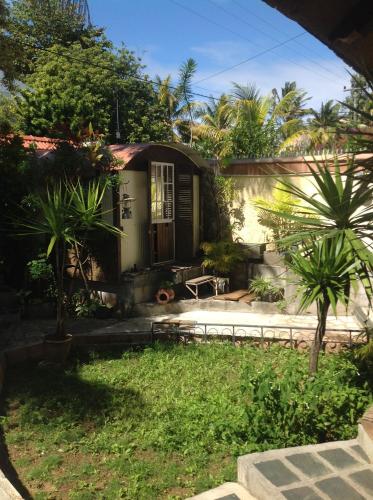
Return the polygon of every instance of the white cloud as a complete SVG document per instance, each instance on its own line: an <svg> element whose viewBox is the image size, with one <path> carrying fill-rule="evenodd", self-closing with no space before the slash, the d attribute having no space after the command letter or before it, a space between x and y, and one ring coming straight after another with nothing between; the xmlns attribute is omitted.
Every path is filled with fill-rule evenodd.
<svg viewBox="0 0 373 500"><path fill-rule="evenodd" d="M221 41L217 42L209 42L201 46L190 47L192 57L195 53L199 69L195 78L194 91L204 94L217 96L232 89L232 82L237 82L243 84L255 82L263 94L270 93L273 88L280 88L287 81L296 81L299 87L307 91L311 98L309 102L311 106L317 108L321 102L330 99L341 100L346 96L342 88L349 85L349 76L343 62L336 58L321 58L313 63L306 59L297 59L298 65L285 61L273 51L271 59L256 59L200 83L198 81L210 76L235 63L250 56L246 45L238 42L230 41ZM158 73L162 78L170 74L176 79L179 66L186 58L181 58L177 63L161 61L159 50L157 46L149 46L139 54L146 65L146 72L152 77ZM326 71L322 68L328 68L332 73Z"/></svg>

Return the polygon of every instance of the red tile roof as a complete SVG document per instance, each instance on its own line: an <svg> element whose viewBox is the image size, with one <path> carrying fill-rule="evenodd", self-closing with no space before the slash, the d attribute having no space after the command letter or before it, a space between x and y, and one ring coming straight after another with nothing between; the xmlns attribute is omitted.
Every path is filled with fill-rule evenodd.
<svg viewBox="0 0 373 500"><path fill-rule="evenodd" d="M55 149L56 145L64 141L60 139L56 139L45 137L41 137L29 135L22 136L24 147L34 147L38 151L51 151Z"/></svg>

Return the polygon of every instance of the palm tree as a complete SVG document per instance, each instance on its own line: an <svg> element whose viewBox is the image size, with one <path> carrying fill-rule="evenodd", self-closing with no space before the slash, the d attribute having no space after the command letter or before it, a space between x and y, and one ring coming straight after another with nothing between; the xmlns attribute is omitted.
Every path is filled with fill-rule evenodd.
<svg viewBox="0 0 373 500"><path fill-rule="evenodd" d="M192 144L193 136L193 128L195 112L199 104L193 100L192 81L197 69L197 65L194 59L190 58L182 64L179 70L178 81L176 85L172 85L172 79L170 74L162 80L158 74L156 77L156 90L159 102L166 110L169 121L173 132L174 140L179 141L185 139L189 134L188 141Z"/></svg>
<svg viewBox="0 0 373 500"><path fill-rule="evenodd" d="M349 290L352 285L356 285L358 277L356 270L357 263L353 255L344 242L344 237L341 235L337 237L314 240L304 248L292 254L288 264L289 268L298 276L298 284L301 295L300 306L300 311L304 311L316 301L318 322L310 352L309 369L310 375L317 373L319 355L325 334L328 312L331 306L335 316L337 312L337 306L339 302L347 307L349 299Z"/></svg>
<svg viewBox="0 0 373 500"><path fill-rule="evenodd" d="M66 335L65 329L64 280L67 250L72 247L76 253L81 270L80 251L86 244L87 233L96 230L107 232L119 236L125 235L121 230L103 220L102 201L109 184L109 179L94 181L89 182L87 187L83 187L79 180L75 185L68 182L64 185L60 184L47 191L46 196L37 195L35 199L39 210L38 218L33 222L29 222L29 214L25 213L25 218L15 223L21 231L20 235L47 238L47 257L51 256L54 251L57 292L57 314L56 339L63 339Z"/></svg>
<svg viewBox="0 0 373 500"><path fill-rule="evenodd" d="M210 101L201 106L197 113L198 123L194 125L193 130L195 138L207 142L207 148L220 164L224 158L230 155L231 149L230 136L230 132L232 125L232 109L229 97L223 93L218 100L211 98Z"/></svg>
<svg viewBox="0 0 373 500"><path fill-rule="evenodd" d="M286 138L282 144L280 150L292 149L296 145L302 149L309 149L313 151L321 149L325 147L334 147L341 143L341 139L337 129L341 122L340 111L340 104L336 103L331 99L325 102L322 102L319 111L312 108L309 110L311 117L303 128L300 128Z"/></svg>

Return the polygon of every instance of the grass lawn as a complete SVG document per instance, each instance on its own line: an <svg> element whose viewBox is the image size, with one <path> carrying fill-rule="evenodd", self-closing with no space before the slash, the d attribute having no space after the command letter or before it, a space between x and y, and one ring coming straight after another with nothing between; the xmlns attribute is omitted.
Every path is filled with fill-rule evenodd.
<svg viewBox="0 0 373 500"><path fill-rule="evenodd" d="M139 352L111 353L90 356L83 360L73 359L69 368L64 372L30 366L8 371L7 378L4 425L5 437L11 461L34 499L174 499L185 498L236 477L236 457L241 454L274 447L315 442L315 435L298 437L279 429L282 441L271 438L271 422L266 420L265 404L271 401L266 391L276 389L276 378L290 366L290 372L306 374L308 356L280 347L265 352L254 347L235 348L228 344L157 346ZM337 400L343 420L343 427L337 419L339 411L333 408L330 426L338 427L339 434L324 434L331 439L353 437L356 432L356 421L369 402L369 391L361 385L354 396L348 385L353 369L350 362L339 356L326 356L321 361L321 367L332 382L344 372L349 376L339 382L348 396L348 403L338 394ZM253 397L257 374L261 372L268 379L275 373L271 387L259 384ZM248 412L248 408L256 408L257 422ZM269 433L266 437L260 428L261 418ZM325 400L334 399L329 391ZM269 407L268 414L279 411ZM282 399L275 396L273 404Z"/></svg>

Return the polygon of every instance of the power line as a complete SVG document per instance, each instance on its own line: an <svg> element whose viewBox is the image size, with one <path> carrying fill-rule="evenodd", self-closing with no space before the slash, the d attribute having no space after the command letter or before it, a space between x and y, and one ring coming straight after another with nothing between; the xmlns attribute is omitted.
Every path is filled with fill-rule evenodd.
<svg viewBox="0 0 373 500"><path fill-rule="evenodd" d="M94 67L108 71L118 76L121 76L111 67L95 63L64 53L55 51L48 48L36 46L23 40L20 44L28 46L34 49L39 50L59 56L69 60L78 62L83 65L91 67ZM140 76L131 76L126 78L129 80L134 80L155 85L159 87L162 86L162 82L158 82L154 80L138 77ZM203 94L192 91L191 94L197 97L202 97L208 99L213 99L218 101L220 99L209 95ZM169 85L170 90L178 90L178 87L173 85Z"/></svg>
<svg viewBox="0 0 373 500"><path fill-rule="evenodd" d="M214 0L208 0L213 6L221 10L240 22L246 25L252 29L276 42L282 42L279 39L271 35L265 31L261 29L250 23L241 17L230 11L222 6L217 4ZM337 78L341 78L341 75L339 75L328 68L322 65L318 62L306 56L301 52L295 48L291 48L292 51L306 59L321 68L325 71L337 77ZM287 57L281 56L287 59L293 63L298 64L297 62ZM307 32L302 32L305 34Z"/></svg>
<svg viewBox="0 0 373 500"><path fill-rule="evenodd" d="M232 2L243 10L247 12L252 16L256 18L262 22L266 24L272 29L285 36L289 36L289 34L284 31L279 29L275 24L260 16L255 12L250 9L248 9L246 5L244 6L237 0L232 0ZM295 40L294 43L314 54L319 57L321 56L317 51L310 47L302 43L298 40ZM327 71L341 78L341 75L338 75L332 71L328 68L322 65L317 61L313 59L309 58L308 59L322 68ZM297 51L293 48L296 53L305 55Z"/></svg>
<svg viewBox="0 0 373 500"><path fill-rule="evenodd" d="M274 46L264 50L248 58L233 65L229 67L219 71L195 82L195 84L197 84L207 80L213 78L238 67L259 57L271 51L275 48L278 48L282 46L290 40L287 40ZM295 39L303 35L301 34L297 35L292 38Z"/></svg>
<svg viewBox="0 0 373 500"><path fill-rule="evenodd" d="M168 0L172 3L210 23L243 39L251 44L256 46L261 47L260 45L241 34L219 23L187 6L180 3L176 0ZM255 58L260 56L286 44L295 39L307 33L303 32L295 36L271 47L264 50L256 55L255 54ZM302 68L314 74L318 72L303 65L285 57L280 55L279 57L289 61L293 64ZM337 85L335 81L329 78L322 74L318 74L323 78L328 80ZM195 83L198 83L204 81L216 75L215 74L210 77L205 78ZM225 72L233 68L231 67L225 70L221 72ZM241 63L242 64L251 60L251 57L249 59Z"/></svg>

